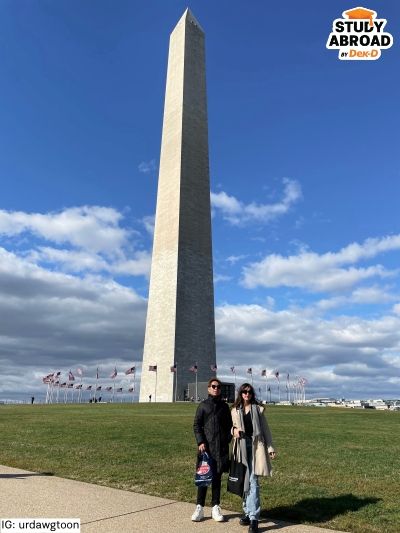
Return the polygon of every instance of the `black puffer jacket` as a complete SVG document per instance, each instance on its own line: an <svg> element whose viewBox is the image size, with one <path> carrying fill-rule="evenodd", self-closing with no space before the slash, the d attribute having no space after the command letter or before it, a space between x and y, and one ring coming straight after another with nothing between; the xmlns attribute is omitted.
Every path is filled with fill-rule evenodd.
<svg viewBox="0 0 400 533"><path fill-rule="evenodd" d="M232 420L229 407L227 403L219 398L214 398L210 396L199 404L196 413L193 427L196 440L198 445L202 443L206 444L206 449L215 461L218 473L227 472L229 468L229 443L232 437L231 434Z"/></svg>

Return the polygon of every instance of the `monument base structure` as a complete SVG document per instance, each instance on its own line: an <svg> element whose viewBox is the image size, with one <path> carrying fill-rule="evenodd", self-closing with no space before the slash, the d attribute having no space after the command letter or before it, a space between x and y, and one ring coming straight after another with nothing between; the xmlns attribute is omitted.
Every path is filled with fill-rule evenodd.
<svg viewBox="0 0 400 533"><path fill-rule="evenodd" d="M140 393L140 402L148 402L151 394L153 402L170 402L184 397L187 384L193 380L193 368L197 368L197 382L207 382L212 375L216 361L211 225L205 61L204 32L190 10L186 10L170 37L156 213L149 294Z"/></svg>
<svg viewBox="0 0 400 533"><path fill-rule="evenodd" d="M197 382L197 400L196 399L196 383L189 383L187 389L185 400L193 401L202 401L208 397L208 382ZM230 403L233 403L235 399L235 387L234 383L222 382L221 385L221 397Z"/></svg>

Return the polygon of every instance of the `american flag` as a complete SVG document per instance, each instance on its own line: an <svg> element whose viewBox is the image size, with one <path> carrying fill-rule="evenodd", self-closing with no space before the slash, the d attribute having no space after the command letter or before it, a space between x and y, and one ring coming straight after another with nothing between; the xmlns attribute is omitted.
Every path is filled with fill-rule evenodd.
<svg viewBox="0 0 400 533"><path fill-rule="evenodd" d="M211 365L210 367L212 372L216 372L217 370L217 365Z"/></svg>
<svg viewBox="0 0 400 533"><path fill-rule="evenodd" d="M274 375L275 375L276 378L279 382L279 375L280 377L279 371L276 371Z"/></svg>
<svg viewBox="0 0 400 533"><path fill-rule="evenodd" d="M128 392L134 392L134 387L129 387Z"/></svg>
<svg viewBox="0 0 400 533"><path fill-rule="evenodd" d="M59 371L53 375L56 377L59 377L61 375L61 371Z"/></svg>
<svg viewBox="0 0 400 533"><path fill-rule="evenodd" d="M77 368L76 372L79 376L83 376L83 370L81 368Z"/></svg>
<svg viewBox="0 0 400 533"><path fill-rule="evenodd" d="M53 381L52 377L48 376L46 376L42 378L43 383L47 384L52 382Z"/></svg>
<svg viewBox="0 0 400 533"><path fill-rule="evenodd" d="M197 364L194 365L189 368L189 370L190 372L197 373L198 368L197 365Z"/></svg>
<svg viewBox="0 0 400 533"><path fill-rule="evenodd" d="M170 371L174 373L178 372L177 371L177 365L175 362L174 365L170 367Z"/></svg>
<svg viewBox="0 0 400 533"><path fill-rule="evenodd" d="M71 384L68 384L68 388L73 388L74 387L73 383L69 383Z"/></svg>
<svg viewBox="0 0 400 533"><path fill-rule="evenodd" d="M101 385L99 386L97 386L96 391L101 391L102 387Z"/></svg>
<svg viewBox="0 0 400 533"><path fill-rule="evenodd" d="M86 387L86 390L92 390L92 385L90 385Z"/></svg>
<svg viewBox="0 0 400 533"><path fill-rule="evenodd" d="M60 387L65 388L67 385L67 383L65 382L61 384L60 383Z"/></svg>
<svg viewBox="0 0 400 533"><path fill-rule="evenodd" d="M262 376L266 377L267 373L266 374L266 369L263 369L261 373L261 377Z"/></svg>
<svg viewBox="0 0 400 533"><path fill-rule="evenodd" d="M136 370L135 366L134 366L130 368L125 371L126 376L127 375L134 374Z"/></svg>
<svg viewBox="0 0 400 533"><path fill-rule="evenodd" d="M81 384L79 384L74 387L77 389L82 389L83 385Z"/></svg>
<svg viewBox="0 0 400 533"><path fill-rule="evenodd" d="M97 366L96 375L96 379L99 379L99 370Z"/></svg>
<svg viewBox="0 0 400 533"><path fill-rule="evenodd" d="M247 373L251 375L252 373L252 368L251 367L247 369Z"/></svg>
<svg viewBox="0 0 400 533"><path fill-rule="evenodd" d="M114 379L117 375L117 370L115 366L114 370L110 376L111 379Z"/></svg>
<svg viewBox="0 0 400 533"><path fill-rule="evenodd" d="M108 387L107 386L105 390L109 392L113 391L112 390L112 388L113 387L109 386Z"/></svg>
<svg viewBox="0 0 400 533"><path fill-rule="evenodd" d="M68 376L68 380L70 381L74 381L75 379L75 378L71 370L70 369Z"/></svg>
<svg viewBox="0 0 400 533"><path fill-rule="evenodd" d="M149 367L149 371L155 371L156 373L157 369L157 365L150 365Z"/></svg>
<svg viewBox="0 0 400 533"><path fill-rule="evenodd" d="M117 388L116 391L118 392L122 392L123 390L123 388L121 387L119 388Z"/></svg>
<svg viewBox="0 0 400 533"><path fill-rule="evenodd" d="M233 367L230 367L231 372L234 373L235 373L235 366L231 366Z"/></svg>

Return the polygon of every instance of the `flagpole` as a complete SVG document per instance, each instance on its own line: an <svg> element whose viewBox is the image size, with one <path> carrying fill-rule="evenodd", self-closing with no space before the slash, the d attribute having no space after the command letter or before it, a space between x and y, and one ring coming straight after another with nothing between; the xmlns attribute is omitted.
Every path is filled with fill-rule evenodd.
<svg viewBox="0 0 400 533"><path fill-rule="evenodd" d="M197 403L198 399L198 385L197 372L197 368L196 367L196 369L195 378L195 392L196 396L195 400ZM196 366L197 367L197 362L196 361Z"/></svg>
<svg viewBox="0 0 400 533"><path fill-rule="evenodd" d="M153 401L157 402L157 383L158 369L158 365L156 362L156 373L155 390L155 400Z"/></svg>
<svg viewBox="0 0 400 533"><path fill-rule="evenodd" d="M48 381L47 386L47 390L45 403L47 404L48 402L49 392L50 384Z"/></svg>
<svg viewBox="0 0 400 533"><path fill-rule="evenodd" d="M265 395L266 401L268 401L267 394L267 371L265 371Z"/></svg>
<svg viewBox="0 0 400 533"><path fill-rule="evenodd" d="M97 389L98 377L98 368L97 366L96 375L96 380L94 392L94 401L96 404L96 393Z"/></svg>
<svg viewBox="0 0 400 533"><path fill-rule="evenodd" d="M175 381L175 391L174 398L175 404L177 401L177 394L178 372L178 368L176 364L175 367L174 377Z"/></svg>
<svg viewBox="0 0 400 533"><path fill-rule="evenodd" d="M81 374L80 379L80 385L81 385L79 390L78 399L78 403L81 403L82 393L83 384L82 381L83 377Z"/></svg>

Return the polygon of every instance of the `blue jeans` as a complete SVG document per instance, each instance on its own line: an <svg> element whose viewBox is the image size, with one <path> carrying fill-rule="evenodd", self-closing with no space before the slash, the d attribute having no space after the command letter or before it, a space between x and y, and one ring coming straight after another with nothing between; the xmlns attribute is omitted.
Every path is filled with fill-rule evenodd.
<svg viewBox="0 0 400 533"><path fill-rule="evenodd" d="M249 491L244 494L243 504L243 508L245 515L249 516L250 520L259 520L260 512L260 492L259 487L258 476L254 475L252 469L252 439L246 437L246 448L247 454L248 470L250 477L250 484Z"/></svg>

